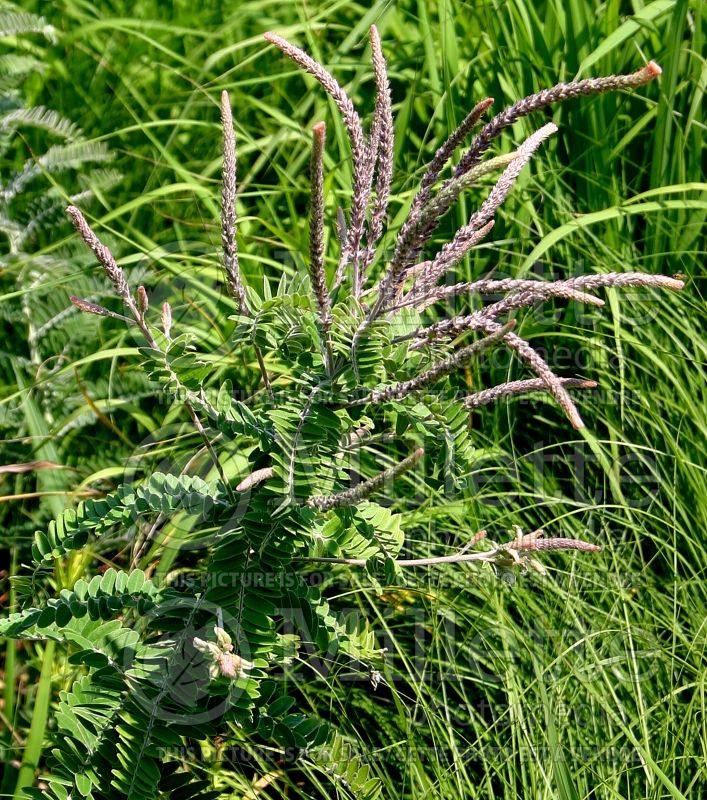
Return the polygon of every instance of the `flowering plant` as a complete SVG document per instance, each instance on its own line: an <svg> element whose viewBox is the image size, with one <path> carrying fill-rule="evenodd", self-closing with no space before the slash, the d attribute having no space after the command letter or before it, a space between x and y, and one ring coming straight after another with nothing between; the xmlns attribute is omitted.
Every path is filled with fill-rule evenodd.
<svg viewBox="0 0 707 800"><path fill-rule="evenodd" d="M584 424L568 390L595 386L590 380L557 376L531 344L514 330L513 312L553 297L602 306L595 288L642 286L681 289L679 279L631 272L587 275L548 282L511 278L440 284L493 227L495 214L534 153L558 128L547 122L511 153L483 159L502 131L522 117L570 98L643 86L661 73L653 61L634 73L561 84L520 100L483 125L448 176L443 177L450 159L491 108L491 99L480 101L437 150L393 239L392 256L384 246L393 177L394 130L391 94L379 34L373 26L370 41L377 92L372 122L367 132L351 99L331 74L305 52L273 33L264 38L318 80L341 112L351 146L353 181L350 212L338 214L338 255L326 242L324 164L326 126L319 121L312 130L310 240L306 272L282 281L276 296L261 297L242 278L236 241L236 144L229 97L220 98L224 141L221 235L226 286L233 302L231 344L255 354L263 389L243 400L225 380L215 401L202 390L210 366L174 326L169 303L155 320L144 287L133 293L124 271L75 206L67 209L79 235L93 252L124 306L124 315L76 296L70 300L85 313L121 318L140 333L144 369L185 407L212 467L207 480L189 473L154 473L139 485L123 485L104 498L86 500L36 535L33 555L38 573L77 549L101 550L104 534L118 527L134 538L133 570L109 569L1 622L0 633L8 637L55 639L73 648L72 662L86 668L69 692L62 693L57 721L60 732L44 797L166 798L178 785L181 798L217 796L182 763L164 768L160 748L211 736L251 737L318 758L316 747L334 736L329 725L293 710L294 700L273 677L312 647L331 656L346 654L369 667L377 686L383 654L367 621L351 626L306 579L309 564L360 566L391 584L407 568L477 561L504 572L520 567L543 568L537 556L551 550L597 551L596 543L517 530L511 542L495 543L482 531L471 531L462 550L423 558L402 557L407 521L404 511L383 501L387 490L414 472L423 489L432 475L464 476L474 446L467 415L480 406L531 391L551 394L576 429ZM186 586L156 585L139 567L147 547L170 515L186 517L188 533L214 530L201 581ZM496 347L508 347L535 375L446 400L429 393L474 359ZM437 253L427 252L437 225L467 189L501 172L480 206ZM326 766L363 798L376 796L380 786L362 762L334 747L339 756ZM440 301L459 295L480 299L491 292L505 296L472 312L430 321L425 315ZM225 455L237 449L246 452L251 468L235 480L227 473ZM358 468L364 447L383 468ZM296 635L283 633L283 623L293 624Z"/></svg>

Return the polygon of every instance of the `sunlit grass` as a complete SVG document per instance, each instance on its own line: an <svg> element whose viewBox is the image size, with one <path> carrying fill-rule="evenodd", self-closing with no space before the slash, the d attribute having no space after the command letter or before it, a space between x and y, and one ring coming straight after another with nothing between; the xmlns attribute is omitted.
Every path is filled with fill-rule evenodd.
<svg viewBox="0 0 707 800"><path fill-rule="evenodd" d="M99 195L92 213L129 270L140 270L157 303L168 296L207 352L222 353L213 321L234 312L218 285L219 92L231 92L239 146L239 231L244 275L256 290L306 253L307 162L312 124L328 120L327 203L332 221L349 183L349 157L343 128L322 94L261 40L262 31L273 28L306 45L370 109L374 85L358 59L369 23L379 25L390 67L397 118L397 180L393 220L400 219L423 164L476 99L492 94L500 106L563 79L630 70L652 57L664 67L660 83L640 92L571 103L553 113L560 133L501 214L491 244L481 247L459 270L462 279L492 270L512 274L638 269L689 276L683 296L608 297L605 310L578 319L571 308L548 327L530 312L522 321L524 333L553 352L582 352L581 373L600 382L596 397L582 400L587 434L573 434L548 402L516 402L474 414L480 461L465 490L451 497L443 490L411 515L411 549L438 554L484 526L498 535L513 525L590 538L604 546L599 556L546 558L549 576L522 576L513 587L470 565L415 573L408 587L375 592L361 575L336 574L328 591L342 608L362 609L380 630L390 665L377 691L360 667L299 681L302 706L335 722L368 757L390 798L700 798L707 789L705 709L707 516L705 445L703 235L707 196L703 173L704 11L697 2L658 0L644 4L570 2L424 3L239 3L167 8L162 2L91 4L67 0L43 12L62 33L44 78L31 86L37 98L79 123L91 140L107 142L122 180ZM125 376L137 357L135 340L111 322L81 356L50 372L37 365L34 395L3 365L3 407L20 407L18 435L30 444L8 449L8 461L46 458L75 468L68 482L38 473L3 482L2 494L119 481L124 457L176 414L132 392ZM262 797L347 793L306 761L295 769L236 764L217 778L244 797L253 775L272 774ZM5 675L33 687L18 696L12 723L21 740L6 749L6 760L17 757L27 736L44 648L27 646ZM65 416L32 400L75 373L90 387L90 398L128 440L118 447L87 399ZM3 544L22 554L34 518L40 524L58 503L55 495L5 511ZM94 269L83 257L52 279L51 292L69 294L74 280ZM213 374L253 382L251 366L236 352ZM4 274L2 303L36 291ZM506 149L543 120L526 119L503 139ZM3 349L26 357L20 328ZM470 193L448 226L461 221L476 199ZM58 655L54 690L71 676ZM44 249L49 254L67 242L68 225ZM519 376L511 361L483 368ZM459 380L483 381L482 371Z"/></svg>

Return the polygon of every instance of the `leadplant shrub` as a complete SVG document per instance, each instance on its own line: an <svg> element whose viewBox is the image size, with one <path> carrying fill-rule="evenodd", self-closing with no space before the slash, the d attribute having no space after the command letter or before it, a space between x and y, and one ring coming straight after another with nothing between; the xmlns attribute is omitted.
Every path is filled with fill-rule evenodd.
<svg viewBox="0 0 707 800"><path fill-rule="evenodd" d="M251 354L260 374L260 388L248 397L226 380L215 394L204 389L213 365L174 324L169 303L155 313L142 286L133 291L124 271L75 206L67 209L79 235L94 254L124 307L119 312L75 296L70 300L85 313L121 318L141 339L142 366L153 381L180 403L199 434L210 468L205 475L160 472L67 510L33 541L33 585L43 587L55 562L80 549L111 560L108 535L117 532L132 546L132 569L99 571L1 622L0 633L16 639L54 639L66 645L77 671L70 688L61 692L54 716L57 731L42 789L30 790L31 796L106 798L217 797L220 788L179 749L218 735L224 741L259 741L318 764L331 781L360 798L376 797L380 785L329 724L301 712L283 677L312 651L330 658L355 658L377 683L384 660L369 623L341 618L307 578L313 564L328 570L338 564L368 571L371 582L397 583L408 568L473 561L499 573L543 566L537 557L548 549L598 550L598 544L519 530L505 543L470 529L463 550L422 557L406 552L405 497L415 503L441 481L463 481L475 446L468 415L482 405L530 391L553 396L576 429L584 424L568 390L594 386L589 380L557 376L537 351L514 330L514 311L554 297L602 306L594 288L644 286L679 289L683 284L674 278L628 272L579 276L553 281L493 278L460 283L447 280L464 256L490 232L496 212L530 158L557 127L548 122L511 153L483 158L501 132L518 119L567 98L643 86L661 73L653 61L633 74L561 84L519 101L484 124L446 178L450 159L489 110L492 100L482 100L435 153L400 229L385 238L393 173L393 118L390 89L378 33L373 27L371 45L377 95L368 131L347 93L319 63L276 34L265 38L318 80L341 112L351 145L353 182L349 214L338 213L336 236L325 238L324 121L314 125L311 162L310 245L306 271L282 279L273 297L243 282L236 243L236 145L228 95L221 96L224 144L221 234L226 288L233 302L233 314L222 326L234 350ZM209 533L208 551L185 580L154 582L138 565L168 544L159 537L165 521L179 516L183 544ZM480 389L464 397L452 391L454 373L493 348L509 348L533 375L526 379ZM428 248L439 223L465 190L498 174L484 202L436 254ZM439 302L462 294L482 303L470 313L440 318ZM246 454L250 469L234 477L232 453ZM368 471L374 453L378 471ZM489 293L503 297L484 304Z"/></svg>

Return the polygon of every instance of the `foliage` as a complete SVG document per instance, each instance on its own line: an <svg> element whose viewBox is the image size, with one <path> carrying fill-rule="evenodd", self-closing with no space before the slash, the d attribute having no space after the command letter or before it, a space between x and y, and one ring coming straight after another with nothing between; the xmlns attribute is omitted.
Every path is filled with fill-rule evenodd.
<svg viewBox="0 0 707 800"><path fill-rule="evenodd" d="M84 465L96 458L94 449L81 447L77 434L95 421L93 413L86 414L84 397L76 391L76 375L61 366L86 354L99 336L99 326L69 310L56 285L69 280L84 294L100 300L106 296L105 288L89 273L76 265L87 261L76 245L48 248L48 244L68 230L63 210L68 198L91 206L96 195L117 185L120 175L110 167L111 153L105 142L90 141L75 122L53 109L31 101L32 85L49 70L49 47L57 42L58 33L45 17L27 12L12 4L0 4L0 35L2 99L0 106L0 163L3 169L0 190L0 279L4 296L0 314L4 334L14 345L0 356L3 384L15 389L3 393L5 401L0 418L0 428L8 442L9 462L45 461L47 470L38 474L35 488L41 491L61 491L70 483L54 464ZM76 437L71 452L60 457L49 433ZM50 517L61 509L61 504L51 500L41 505ZM8 403L19 392L26 392L22 403ZM130 386L135 392L145 388L145 381ZM27 440L17 441L17 430L23 430ZM26 530L13 521L12 526L17 532Z"/></svg>

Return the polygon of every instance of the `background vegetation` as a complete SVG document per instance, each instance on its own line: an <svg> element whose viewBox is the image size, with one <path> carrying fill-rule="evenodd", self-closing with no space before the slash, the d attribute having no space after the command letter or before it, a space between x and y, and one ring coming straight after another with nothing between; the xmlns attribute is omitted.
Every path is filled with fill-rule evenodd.
<svg viewBox="0 0 707 800"><path fill-rule="evenodd" d="M107 290L90 257L76 246L60 211L70 197L81 202L138 284L141 274L154 304L169 297L179 317L216 356L222 345L215 322L231 311L220 289L218 259L219 93L231 92L239 143L242 268L252 287L277 279L306 253L309 130L322 117L329 125L327 196L332 219L349 177L344 134L321 93L261 40L271 28L306 46L369 109L374 85L361 53L372 21L380 28L392 78L397 134L395 215L411 198L417 171L476 100L491 94L500 106L559 80L633 70L653 57L664 69L661 81L635 93L569 103L551 113L561 129L501 212L492 239L465 262L460 274L546 275L628 268L688 276L682 296L640 292L610 299L601 315L572 308L525 315L522 334L545 348L552 366L599 380L600 386L580 407L588 430L574 434L549 402L516 401L472 415L479 450L476 466L462 489L440 486L439 497L424 498L415 512L420 538L409 545L419 555L465 540L473 530L543 527L553 534L584 536L604 545L598 557L553 557L549 577L525 575L513 587L472 566L420 571L405 588L382 592L349 571L322 576L333 601L371 616L388 650L385 678L375 691L366 672L315 675L296 688L303 709L334 721L367 758L389 797L679 798L707 793L705 709L707 646L704 340L703 258L706 199L702 174L705 8L695 0L495 2L292 3L80 2L22 3L46 18L40 31L3 30L0 42L1 288L0 421L4 440L0 466L3 607L16 602L8 578L25 559L32 533L76 497L104 490L164 459L178 459L195 444L135 370L137 341L117 321L81 318L68 306L69 293L99 299ZM69 683L76 669L47 644L10 642L4 654L2 725L5 794L12 795L23 750L42 746L46 708ZM319 796L348 790L304 764L294 768L259 750L249 760L208 741L196 758L233 797ZM517 373L511 360L458 376L461 386ZM158 579L189 564L172 552L144 562ZM252 365L230 361L219 368L243 387L255 377ZM505 148L539 125L531 118L507 135ZM74 560L63 568L77 578L86 565ZM113 564L126 564L118 545Z"/></svg>

